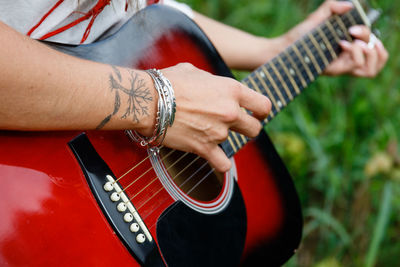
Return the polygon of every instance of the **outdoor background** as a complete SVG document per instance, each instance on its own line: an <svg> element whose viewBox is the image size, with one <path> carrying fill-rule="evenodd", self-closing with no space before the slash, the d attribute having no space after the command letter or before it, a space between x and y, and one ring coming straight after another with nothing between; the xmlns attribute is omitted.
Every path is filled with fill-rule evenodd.
<svg viewBox="0 0 400 267"><path fill-rule="evenodd" d="M311 266L324 267L347 266L400 266L400 127L400 54L398 48L400 40L400 1L386 0L372 1L372 6L382 9L382 15L375 27L381 32L381 37L390 54L390 60L381 74L376 79L363 79L351 77L321 77L281 114L265 127L292 175L301 199L305 221L302 244L298 253L285 265L290 266ZM323 1L317 0L183 0L196 10L225 23L262 36L272 37L282 34L303 19ZM244 77L245 73L235 72L239 80Z"/></svg>

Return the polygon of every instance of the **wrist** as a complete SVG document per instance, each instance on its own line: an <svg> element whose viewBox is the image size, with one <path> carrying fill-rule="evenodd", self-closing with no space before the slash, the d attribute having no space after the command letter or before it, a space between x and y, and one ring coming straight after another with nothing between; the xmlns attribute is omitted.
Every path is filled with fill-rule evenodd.
<svg viewBox="0 0 400 267"><path fill-rule="evenodd" d="M143 80L144 87L149 91L150 97L153 100L149 104L146 110L142 112L139 120L132 122L135 123L128 128L135 130L144 136L151 136L154 130L156 122L156 115L158 108L157 109L158 98L158 94L155 87L154 83L150 75L145 71L138 71L139 78Z"/></svg>

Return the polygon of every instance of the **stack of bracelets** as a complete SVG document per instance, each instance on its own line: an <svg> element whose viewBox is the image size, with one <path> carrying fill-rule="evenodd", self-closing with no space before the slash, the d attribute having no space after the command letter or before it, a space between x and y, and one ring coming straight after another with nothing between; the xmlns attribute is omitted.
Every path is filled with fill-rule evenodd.
<svg viewBox="0 0 400 267"><path fill-rule="evenodd" d="M176 106L174 92L172 86L170 82L159 70L153 69L145 70L152 78L159 97L158 100L158 110L156 116L156 121L155 128L151 137L147 137L140 134L135 131L129 130L126 131L129 137L131 137L134 141L138 142L143 146L147 146L152 152L157 153L164 139L166 134L167 128L173 124L175 116Z"/></svg>

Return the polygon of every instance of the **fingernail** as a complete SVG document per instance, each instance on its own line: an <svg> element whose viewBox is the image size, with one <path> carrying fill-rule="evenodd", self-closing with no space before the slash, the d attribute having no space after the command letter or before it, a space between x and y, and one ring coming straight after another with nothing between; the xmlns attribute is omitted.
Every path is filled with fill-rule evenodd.
<svg viewBox="0 0 400 267"><path fill-rule="evenodd" d="M380 47L379 48L379 49L383 49L384 47L382 42L378 39L376 42L376 46Z"/></svg>
<svg viewBox="0 0 400 267"><path fill-rule="evenodd" d="M350 48L351 45L348 41L342 40L340 41L340 45L341 45L346 48Z"/></svg>
<svg viewBox="0 0 400 267"><path fill-rule="evenodd" d="M362 28L359 26L353 26L349 28L349 33L353 35L358 35L362 34Z"/></svg>
<svg viewBox="0 0 400 267"><path fill-rule="evenodd" d="M359 40L358 39L354 41L356 43L364 49L367 49L368 47L367 43L363 42L365 41Z"/></svg>

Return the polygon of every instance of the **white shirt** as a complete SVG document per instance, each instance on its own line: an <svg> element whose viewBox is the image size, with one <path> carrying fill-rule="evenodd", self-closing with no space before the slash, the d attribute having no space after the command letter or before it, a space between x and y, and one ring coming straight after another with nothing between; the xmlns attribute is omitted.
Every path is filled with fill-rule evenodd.
<svg viewBox="0 0 400 267"><path fill-rule="evenodd" d="M26 35L56 4L59 0L0 0L0 20L11 27ZM90 33L84 43L91 43L108 30L113 29L107 34L111 34L117 30L131 17L139 10L147 6L146 0L129 1L128 7L126 10L126 0L111 0L110 4L106 6L102 11L95 19L90 29ZM46 18L30 35L33 39L39 39L46 34L66 25L80 18L94 7L98 0L63 0ZM91 19L91 17L70 28L51 37L45 40L79 45ZM163 3L177 8L185 12L188 16L192 17L192 11L188 6L181 3L177 3L172 0L164 0Z"/></svg>

